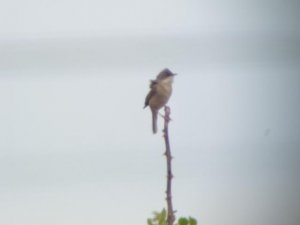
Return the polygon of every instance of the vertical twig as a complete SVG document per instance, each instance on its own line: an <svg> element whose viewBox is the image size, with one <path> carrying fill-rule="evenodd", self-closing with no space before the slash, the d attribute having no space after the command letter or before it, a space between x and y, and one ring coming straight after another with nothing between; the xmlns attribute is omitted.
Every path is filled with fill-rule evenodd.
<svg viewBox="0 0 300 225"><path fill-rule="evenodd" d="M167 164L167 187L166 192L167 210L167 214L168 212L167 219L167 224L169 225L173 225L175 220L175 218L172 201L172 180L173 176L172 171L172 163L171 165L172 158L170 145L168 131L168 124L170 120L170 108L167 106L165 106L164 111L165 109L164 122L164 128L163 133L164 131L164 137L166 149L165 153Z"/></svg>

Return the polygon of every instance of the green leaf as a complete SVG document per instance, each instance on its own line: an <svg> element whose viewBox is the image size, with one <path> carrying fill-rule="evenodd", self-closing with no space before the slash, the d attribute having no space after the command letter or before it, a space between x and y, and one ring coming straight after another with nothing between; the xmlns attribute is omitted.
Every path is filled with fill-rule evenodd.
<svg viewBox="0 0 300 225"><path fill-rule="evenodd" d="M178 223L180 225L188 225L189 221L187 218L185 218L181 217L183 218L179 218Z"/></svg>
<svg viewBox="0 0 300 225"><path fill-rule="evenodd" d="M165 225L166 223L166 218L167 214L165 209L163 209L160 214L158 219L159 225Z"/></svg>
<svg viewBox="0 0 300 225"><path fill-rule="evenodd" d="M197 225L197 220L195 218L189 217L189 225Z"/></svg>
<svg viewBox="0 0 300 225"><path fill-rule="evenodd" d="M157 221L159 219L160 215L160 213L156 211L154 213L153 211L154 218L153 216L153 220Z"/></svg>
<svg viewBox="0 0 300 225"><path fill-rule="evenodd" d="M165 209L163 209L161 213L161 217L165 219L167 218L167 213Z"/></svg>
<svg viewBox="0 0 300 225"><path fill-rule="evenodd" d="M149 225L153 225L153 223L151 219L147 219L147 224Z"/></svg>

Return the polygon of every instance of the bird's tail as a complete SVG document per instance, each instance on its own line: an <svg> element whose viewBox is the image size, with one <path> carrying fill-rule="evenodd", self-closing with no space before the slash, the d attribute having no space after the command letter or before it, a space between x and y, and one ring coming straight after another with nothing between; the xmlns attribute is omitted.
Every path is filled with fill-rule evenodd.
<svg viewBox="0 0 300 225"><path fill-rule="evenodd" d="M156 110L152 110L152 128L153 134L156 134L157 132L157 119L158 111Z"/></svg>

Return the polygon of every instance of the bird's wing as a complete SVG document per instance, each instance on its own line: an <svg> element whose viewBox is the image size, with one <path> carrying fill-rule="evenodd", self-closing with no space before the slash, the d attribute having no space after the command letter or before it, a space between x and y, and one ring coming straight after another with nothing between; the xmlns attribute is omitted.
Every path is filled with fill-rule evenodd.
<svg viewBox="0 0 300 225"><path fill-rule="evenodd" d="M149 102L153 95L155 94L156 90L156 86L157 82L152 80L150 82L150 89L151 89L146 97L145 102L144 108L146 108L149 104Z"/></svg>

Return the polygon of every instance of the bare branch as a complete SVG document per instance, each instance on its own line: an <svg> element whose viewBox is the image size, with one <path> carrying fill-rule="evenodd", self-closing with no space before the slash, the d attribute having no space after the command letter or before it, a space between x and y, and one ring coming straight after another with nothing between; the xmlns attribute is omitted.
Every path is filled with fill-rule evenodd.
<svg viewBox="0 0 300 225"><path fill-rule="evenodd" d="M166 192L167 210L167 214L168 212L167 219L167 224L169 225L173 225L176 218L175 217L175 211L173 210L172 195L172 180L173 176L172 171L172 158L170 145L169 138L168 129L168 125L171 119L170 118L170 111L171 113L170 107L166 106L164 108L165 112L164 119L164 128L163 132L164 132L163 138L164 136L166 150L165 153L167 165L167 187Z"/></svg>

